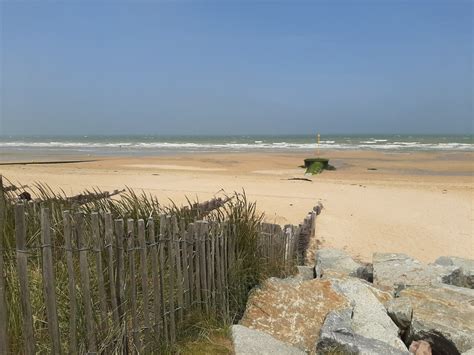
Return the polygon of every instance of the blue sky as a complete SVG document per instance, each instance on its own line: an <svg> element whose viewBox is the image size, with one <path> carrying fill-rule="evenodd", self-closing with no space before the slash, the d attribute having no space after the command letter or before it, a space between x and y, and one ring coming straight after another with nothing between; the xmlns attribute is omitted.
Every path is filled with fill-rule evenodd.
<svg viewBox="0 0 474 355"><path fill-rule="evenodd" d="M345 133L473 133L473 6L471 1L374 1L183 1L7 1L1 1L1 107L0 134L230 134Z"/></svg>

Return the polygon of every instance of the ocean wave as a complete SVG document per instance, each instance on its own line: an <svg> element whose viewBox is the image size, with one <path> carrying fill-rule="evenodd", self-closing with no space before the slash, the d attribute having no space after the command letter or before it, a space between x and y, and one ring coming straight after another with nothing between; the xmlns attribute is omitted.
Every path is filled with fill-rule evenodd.
<svg viewBox="0 0 474 355"><path fill-rule="evenodd" d="M398 145L404 145L408 146L413 145L413 146L418 145L423 143L417 142L393 142L393 144Z"/></svg>
<svg viewBox="0 0 474 355"><path fill-rule="evenodd" d="M44 142L34 142L18 141L0 142L0 148L17 149L76 150L84 151L105 150L119 151L130 150L138 151L143 150L180 150L184 151L191 150L259 150L264 149L285 150L312 150L317 148L324 149L336 149L355 150L359 149L378 150L443 150L474 151L474 144L470 143L459 143L455 142L445 143L423 143L415 141L411 142L400 142L402 141L390 142L387 140L351 142L339 142L329 141L321 141L319 145L315 143L270 142L256 141L253 143L239 143L235 142L223 143L210 143L206 142L202 143L190 142L62 142L58 141Z"/></svg>

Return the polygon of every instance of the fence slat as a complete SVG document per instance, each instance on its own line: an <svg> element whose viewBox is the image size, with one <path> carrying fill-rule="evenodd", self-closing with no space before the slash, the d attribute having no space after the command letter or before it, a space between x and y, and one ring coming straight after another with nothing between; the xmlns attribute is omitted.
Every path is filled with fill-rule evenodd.
<svg viewBox="0 0 474 355"><path fill-rule="evenodd" d="M189 307L192 308L194 303L194 284L195 286L194 279L194 234L193 236L194 230L194 226L192 223L188 225L188 230L186 231L187 249L187 256L188 272L189 294Z"/></svg>
<svg viewBox="0 0 474 355"><path fill-rule="evenodd" d="M160 273L160 277L161 297L161 301L163 316L163 324L164 336L167 342L169 341L169 337L167 315L167 309L166 304L164 286L165 288L165 244L166 222L166 216L161 214L160 219L160 224L159 247L159 251Z"/></svg>
<svg viewBox="0 0 474 355"><path fill-rule="evenodd" d="M43 260L42 264L43 274L43 283L44 297L46 305L48 328L51 339L52 347L51 352L54 354L60 354L61 350L59 328L57 309L55 281L54 275L52 251L51 230L49 216L49 208L41 208L41 231L42 253Z"/></svg>
<svg viewBox="0 0 474 355"><path fill-rule="evenodd" d="M9 342L7 328L8 330L8 317L6 301L6 288L4 274L5 276L4 265L4 255L3 257L4 249L4 240L6 240L5 229L5 224L6 208L4 191L3 184L3 178L0 174L0 324L4 325L0 327L0 354L9 354Z"/></svg>
<svg viewBox="0 0 474 355"><path fill-rule="evenodd" d="M150 246L150 252L152 273L153 281L153 292L154 318L155 338L157 342L159 341L161 336L160 332L161 316L161 294L159 277L159 273L158 250L157 243L155 235L155 226L153 218L149 217L147 224L148 234L148 239Z"/></svg>
<svg viewBox="0 0 474 355"><path fill-rule="evenodd" d="M181 221L180 229L180 233L182 240L182 268L183 274L184 290L184 299L185 309L188 313L191 304L190 299L190 292L189 273L188 269L189 269L188 243L188 235L185 229L184 221Z"/></svg>
<svg viewBox="0 0 474 355"><path fill-rule="evenodd" d="M217 299L218 307L220 311L220 315L224 314L223 313L224 307L224 299L222 291L223 291L222 284L221 259L221 233L220 229L219 231L215 238L215 244L216 250L215 248L216 260L216 279Z"/></svg>
<svg viewBox="0 0 474 355"><path fill-rule="evenodd" d="M22 313L23 330L25 351L26 355L35 354L35 343L32 312L30 300L30 296L28 276L27 261L26 238L26 229L25 220L24 205L21 203L15 206L15 226L16 248L17 267L20 290L20 297Z"/></svg>
<svg viewBox="0 0 474 355"><path fill-rule="evenodd" d="M124 251L125 247L124 228L124 223L123 219L117 219L114 221L115 243L117 252L116 283L116 292L118 299L117 306L120 320L122 323L125 316L124 308L125 296L125 269L124 264L125 260Z"/></svg>
<svg viewBox="0 0 474 355"><path fill-rule="evenodd" d="M201 253L200 230L200 223L196 222L193 227L194 232L193 235L194 253L195 271L194 278L194 282L196 286L196 290L195 295L196 293L197 308L202 309L203 307L201 293Z"/></svg>
<svg viewBox="0 0 474 355"><path fill-rule="evenodd" d="M78 354L77 331L77 312L76 287L73 257L73 253L71 221L71 216L69 211L64 211L63 213L64 235L66 260L68 275L69 310L69 354Z"/></svg>
<svg viewBox="0 0 474 355"><path fill-rule="evenodd" d="M97 352L96 336L93 316L91 295L90 286L90 279L88 267L88 262L86 238L83 228L83 213L75 213L76 220L75 226L79 252L79 256L81 280L83 292L83 300L85 315L87 348L89 352Z"/></svg>
<svg viewBox="0 0 474 355"><path fill-rule="evenodd" d="M175 312L176 312L174 299L175 293L175 266L176 262L175 253L175 235L173 231L173 226L171 220L171 216L166 216L167 224L168 227L167 232L167 244L168 254L169 276L169 292L168 296L169 300L170 326L170 339L172 345L176 342L176 327Z"/></svg>
<svg viewBox="0 0 474 355"><path fill-rule="evenodd" d="M230 240L231 248L231 252L230 267L232 270L232 268L237 257L237 240L236 242L237 236L237 226L235 225L232 226L232 231Z"/></svg>
<svg viewBox="0 0 474 355"><path fill-rule="evenodd" d="M147 250L147 246L145 236L145 223L143 219L139 219L138 222L138 237L140 252L140 264L141 282L143 302L143 314L145 333L145 344L150 341L150 326L149 303L148 275Z"/></svg>
<svg viewBox="0 0 474 355"><path fill-rule="evenodd" d="M229 229L229 225L227 222L224 226L224 227L221 239L221 264L222 272L223 288L224 288L223 292L223 296L225 301L225 305L224 314L227 316L228 297L229 287L227 271L225 263L225 255L226 251L225 246L225 239ZM239 293L243 285L239 284L240 285L236 285L239 289Z"/></svg>
<svg viewBox="0 0 474 355"><path fill-rule="evenodd" d="M106 296L104 282L104 278L102 260L102 240L100 234L99 215L96 211L91 214L92 236L94 244L95 258L95 262L97 277L97 283L99 300L101 325L100 327L102 332L106 331L107 327L107 311Z"/></svg>
<svg viewBox="0 0 474 355"><path fill-rule="evenodd" d="M184 300L182 267L181 260L181 235L180 237L176 216L173 215L171 220L172 230L172 237L173 241L172 246L175 250L176 278L177 292L177 296L178 314L181 323L183 320L183 314Z"/></svg>
<svg viewBox="0 0 474 355"><path fill-rule="evenodd" d="M206 258L206 233L205 229L207 225L206 225L204 221L198 221L199 242L200 262L200 270L201 288L201 298L203 307L206 313L210 312L209 311L208 300L207 295L208 289L207 285Z"/></svg>
<svg viewBox="0 0 474 355"><path fill-rule="evenodd" d="M115 274L114 265L114 235L112 217L111 213L106 213L104 218L105 230L105 239L107 244L106 247L108 259L108 268L109 284L113 323L117 325L119 322L119 312L117 299Z"/></svg>
<svg viewBox="0 0 474 355"><path fill-rule="evenodd" d="M128 263L129 273L129 295L130 307L132 323L132 333L133 337L134 345L138 353L141 353L141 345L139 328L138 323L137 301L136 296L136 281L135 258L135 242L134 223L134 219L128 219L127 224L127 250L129 265Z"/></svg>
<svg viewBox="0 0 474 355"><path fill-rule="evenodd" d="M226 226L226 233L224 233L223 244L223 254L224 276L224 282L226 286L225 292L226 304L226 316L228 319L229 315L229 309L230 291L228 266L227 262L228 248L228 237L230 230L230 226L228 223Z"/></svg>
<svg viewBox="0 0 474 355"><path fill-rule="evenodd" d="M212 224L210 227L210 232L208 233L206 245L207 249L207 257L208 279L208 285L209 289L208 293L208 297L210 300L210 308L213 312L215 308L215 302L214 279L214 253L213 234L212 232L214 227Z"/></svg>

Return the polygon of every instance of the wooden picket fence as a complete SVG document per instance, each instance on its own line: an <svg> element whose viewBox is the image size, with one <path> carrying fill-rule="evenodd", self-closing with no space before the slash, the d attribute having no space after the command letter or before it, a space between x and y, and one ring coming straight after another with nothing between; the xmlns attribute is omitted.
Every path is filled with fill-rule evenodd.
<svg viewBox="0 0 474 355"><path fill-rule="evenodd" d="M239 260L235 226L226 222L218 223L201 220L185 225L172 215L161 215L159 219L114 219L110 213L62 212L61 231L51 224L49 208L40 208L40 238L28 230L25 218L25 204L17 203L14 208L16 245L14 250L8 250L0 245L0 353L8 353L8 303L2 300L12 298L5 295L4 262L3 253L16 253L16 268L21 309L22 345L25 354L35 354L38 350L31 301L29 263L31 258L38 258L42 273L44 309L50 349L52 354L107 353L120 342L123 352L146 353L160 346L176 343L178 327L196 311L229 319L230 289L239 285L231 285L233 267ZM299 226L283 226L261 223L256 252L263 262L283 263L291 266L302 262L309 239L314 232L315 220L322 207L316 206ZM59 272L67 273L67 284L59 284L54 275ZM58 298L68 299L66 312L58 310ZM61 321L68 324L67 330L59 326Z"/></svg>

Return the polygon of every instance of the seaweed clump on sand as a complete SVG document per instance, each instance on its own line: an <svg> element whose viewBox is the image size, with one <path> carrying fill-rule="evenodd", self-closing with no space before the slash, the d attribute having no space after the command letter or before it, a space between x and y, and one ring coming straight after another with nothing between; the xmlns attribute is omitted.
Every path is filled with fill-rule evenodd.
<svg viewBox="0 0 474 355"><path fill-rule="evenodd" d="M323 170L335 170L334 166L333 166L329 164L329 159L323 158L308 158L304 160L304 166L306 170L305 174L312 175L320 174Z"/></svg>

